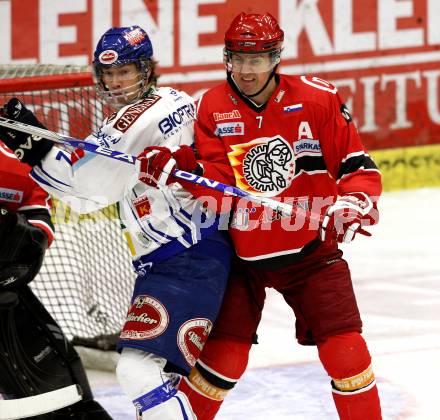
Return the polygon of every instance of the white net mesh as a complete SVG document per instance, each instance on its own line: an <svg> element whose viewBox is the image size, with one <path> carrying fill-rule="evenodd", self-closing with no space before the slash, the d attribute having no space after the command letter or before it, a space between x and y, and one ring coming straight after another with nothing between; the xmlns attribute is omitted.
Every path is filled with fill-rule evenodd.
<svg viewBox="0 0 440 420"><path fill-rule="evenodd" d="M124 320L135 278L131 267L129 251L122 236L115 207L109 208L104 211L90 215L79 217L59 203L55 202L53 218L56 230L55 241L47 253L42 270L31 286L69 338L75 337L73 341L94 346L106 347L109 343L103 336L118 334ZM87 86L75 87L84 83L84 77L79 84L72 71L77 71L78 76L84 73L85 67L69 66L24 66L0 66L0 99L0 106L10 98L15 96L21 99L37 116L48 129L70 135L77 138L83 138L98 127L104 116L105 108L95 93L91 77ZM68 83L72 87L66 87L66 78L61 78L62 88L53 87L58 74L69 75ZM7 81L5 75L12 75Z"/></svg>

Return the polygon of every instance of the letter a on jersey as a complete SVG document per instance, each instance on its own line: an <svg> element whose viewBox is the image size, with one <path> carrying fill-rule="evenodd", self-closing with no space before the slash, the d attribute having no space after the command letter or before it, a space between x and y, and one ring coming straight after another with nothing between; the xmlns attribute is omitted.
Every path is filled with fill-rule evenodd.
<svg viewBox="0 0 440 420"><path fill-rule="evenodd" d="M298 131L298 139L302 139L304 135L307 139L312 139L314 138L309 124L307 121L301 121Z"/></svg>

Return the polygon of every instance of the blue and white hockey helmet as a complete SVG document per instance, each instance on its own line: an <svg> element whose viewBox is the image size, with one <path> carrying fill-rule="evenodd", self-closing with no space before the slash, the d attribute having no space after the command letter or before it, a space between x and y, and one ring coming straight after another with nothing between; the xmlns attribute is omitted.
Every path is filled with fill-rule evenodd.
<svg viewBox="0 0 440 420"><path fill-rule="evenodd" d="M135 25L128 27L114 27L105 32L100 39L95 50L93 64L97 66L117 66L137 62L141 59L150 59L153 54L153 48L150 40L146 32L140 26Z"/></svg>
<svg viewBox="0 0 440 420"><path fill-rule="evenodd" d="M138 98L145 92L148 86L149 68L152 59L153 51L152 44L146 32L140 26L135 25L128 27L114 27L105 32L98 42L94 54L93 66L97 84L97 91L100 96L112 105L121 106ZM108 69L134 63L139 71L139 80L133 81L133 85L120 89L109 88L103 79L104 72ZM127 90L132 90L132 88L137 90L137 94L127 96Z"/></svg>

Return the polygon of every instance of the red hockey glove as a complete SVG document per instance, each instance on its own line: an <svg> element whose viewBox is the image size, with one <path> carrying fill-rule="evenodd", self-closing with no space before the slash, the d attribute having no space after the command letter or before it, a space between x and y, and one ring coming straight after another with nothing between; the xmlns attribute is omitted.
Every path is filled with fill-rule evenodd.
<svg viewBox="0 0 440 420"><path fill-rule="evenodd" d="M357 233L367 236L371 236L370 233L362 229L362 226L377 224L377 217L378 213L373 211L376 207L370 197L364 193L360 192L356 192L345 195L341 197L331 206L327 210L323 218L320 229L320 237L322 241L333 239L340 243L348 243L352 241Z"/></svg>
<svg viewBox="0 0 440 420"><path fill-rule="evenodd" d="M189 172L195 171L198 167L193 148L186 145L174 148L155 146L146 147L143 152L138 157L140 170L139 179L148 185L153 186L163 186L178 181L172 177L173 169L178 169Z"/></svg>

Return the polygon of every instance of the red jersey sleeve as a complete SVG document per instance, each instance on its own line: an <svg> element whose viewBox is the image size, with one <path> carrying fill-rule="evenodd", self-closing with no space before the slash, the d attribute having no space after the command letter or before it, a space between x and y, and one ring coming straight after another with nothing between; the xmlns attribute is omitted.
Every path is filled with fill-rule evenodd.
<svg viewBox="0 0 440 420"><path fill-rule="evenodd" d="M25 199L22 204L17 210L21 212L25 215L30 224L43 230L46 234L48 238L48 245L50 246L54 238L54 227L51 221L50 210L51 210L52 202L50 197L46 191L45 191L30 178L28 178L29 182L28 189L28 194L26 194Z"/></svg>
<svg viewBox="0 0 440 420"><path fill-rule="evenodd" d="M30 224L43 230L47 234L49 246L54 239L54 227L51 220L50 209L51 211L51 202L49 194L40 187L35 181L30 178L29 173L31 168L17 159L11 150L9 150L0 140L0 206L4 207L9 211L22 213ZM2 191L5 195L2 197Z"/></svg>
<svg viewBox="0 0 440 420"><path fill-rule="evenodd" d="M360 137L346 106L337 92L334 94L328 93L328 106L319 108L322 112L321 121L326 121L322 126L320 137L322 141L322 145L323 155L329 172L336 182L339 196L352 192L363 192L367 194L376 201L382 191L381 178L380 172L372 159L363 145Z"/></svg>

